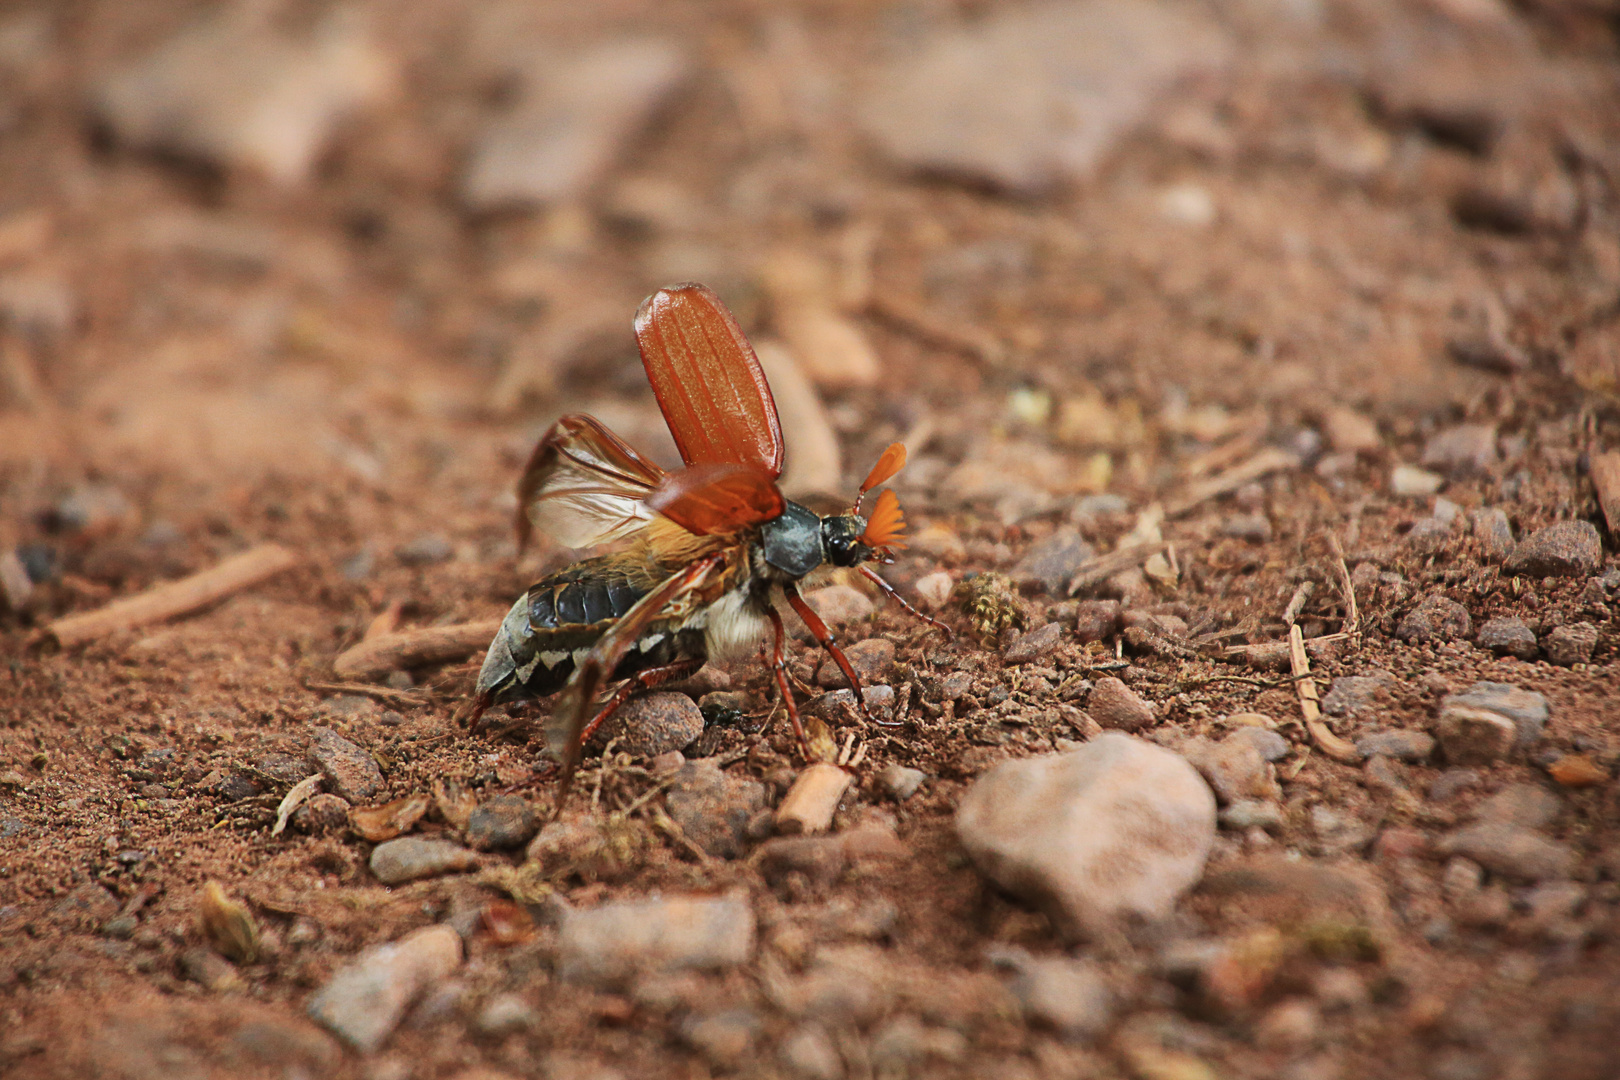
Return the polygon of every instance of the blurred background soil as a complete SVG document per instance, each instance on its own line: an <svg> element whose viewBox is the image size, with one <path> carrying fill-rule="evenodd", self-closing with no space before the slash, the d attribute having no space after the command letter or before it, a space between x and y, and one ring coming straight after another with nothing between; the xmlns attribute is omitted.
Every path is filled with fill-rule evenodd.
<svg viewBox="0 0 1620 1080"><path fill-rule="evenodd" d="M1620 1068L1620 794L1614 534L1599 508L1603 455L1620 448L1620 10L1611 0L1086 0L1072 3L9 2L0 8L0 1074L19 1076L1610 1077ZM345 803L271 836L277 804L315 767L317 729L331 729L380 774L348 803L434 795L404 828L458 842L510 784L538 821L551 812L538 709L475 737L456 721L479 657L389 673L358 691L332 672L333 659L368 632L498 619L529 582L575 555L542 543L519 556L513 484L537 437L563 412L588 411L667 466L675 452L639 366L629 322L641 298L679 280L716 288L758 346L783 413L790 492L850 495L878 453L902 438L912 453L895 486L914 541L885 573L958 631L950 643L864 595L834 594L843 638L870 648L872 683L893 686L904 726L864 729L829 703L828 724L867 747L835 834L880 837L835 869L768 850L769 814L803 764L773 711L766 669L750 658L685 689L705 700L708 729L674 748L726 771L692 811L675 757L620 747L586 763L576 820L608 837L541 867L494 841L460 872L380 885ZM1033 908L985 885L959 847L951 817L972 780L999 761L1072 748L1105 727L1131 727L1200 764L1226 807L1204 883L1166 922L1075 945ZM1332 636L1347 616L1337 551L1356 591L1358 632L1315 651L1324 689L1349 682L1330 719L1340 737L1437 731L1445 697L1481 679L1545 695L1551 717L1538 744L1476 760L1435 742L1332 761L1299 724L1301 705L1276 669L1226 648L1287 637L1283 614L1303 581L1305 637ZM559 964L558 924L608 901L699 894L739 901L758 925L741 962L575 979ZM363 949L447 922L466 941L455 970L395 988L411 1001L366 1053L343 1024L307 1018L311 998ZM43 635L52 619L97 608L273 541L297 564L192 616L57 649ZM1569 853L1556 871L1525 870L1510 854L1457 855L1457 830L1504 790L1552 800L1518 824ZM1223 733L1257 725L1284 740L1276 763L1254 766L1262 798L1224 792L1202 755ZM250 960L197 925L207 880L244 902L261 940ZM1279 889L1306 907L1333 906L1311 889L1355 888L1339 937L1297 945L1299 923L1266 907ZM1030 990L1032 958L1069 958L1108 1002L1057 1007ZM1086 558L1140 541L1172 545L1147 571L1089 581L1071 596ZM1321 874L1316 884L1210 888L1265 855ZM1584 520L1602 537L1538 563L1522 550L1540 528ZM1094 682L1117 674L1152 716L1110 723ZM800 637L795 673L827 690L814 647Z"/></svg>

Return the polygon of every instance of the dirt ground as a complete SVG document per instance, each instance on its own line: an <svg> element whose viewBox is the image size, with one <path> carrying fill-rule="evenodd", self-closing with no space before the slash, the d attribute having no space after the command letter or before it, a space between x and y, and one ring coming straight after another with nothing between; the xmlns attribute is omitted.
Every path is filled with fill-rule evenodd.
<svg viewBox="0 0 1620 1080"><path fill-rule="evenodd" d="M986 168L915 161L861 118L877 73L943 34L988 35L1026 9L1003 3L597 4L280 3L266 32L302 40L357 12L387 70L323 131L317 157L282 174L232 144L241 84L291 58L249 47L217 77L219 120L150 138L109 104L108 81L219 10L206 2L6 3L0 19L0 543L10 575L0 616L0 1074L15 1077L889 1076L1601 1078L1620 1075L1619 562L1589 472L1620 440L1620 9L1606 0L1338 0L1109 7L1194 16L1223 42L1220 63L1185 62L1087 162L1026 185ZM512 532L515 480L537 436L561 413L587 410L666 465L676 457L635 355L630 316L653 287L696 278L719 290L757 341L778 342L808 378L774 378L800 485L850 494L884 445L906 439L912 462L895 482L915 541L884 575L957 631L948 643L884 603L838 627L844 641L892 641L900 727L866 728L833 710L834 734L866 748L833 830L894 829L901 848L827 878L770 872L757 827L729 858L672 828L653 761L588 754L574 814L628 830L623 862L522 879L523 849L480 854L478 869L385 888L367 866L372 846L344 824L271 830L317 728L330 728L369 753L386 780L374 803L436 790L483 802L515 786L543 817L553 809L540 706L472 735L457 719L482 657L415 667L345 690L332 662L368 632L497 620L527 584L575 556L543 542L519 557ZM1084 691L1115 674L1154 709L1139 737L1179 750L1254 722L1284 737L1268 826L1223 825L1201 884L1165 922L1075 943L976 873L952 825L963 792L998 761L1067 749L1096 731ZM491 126L537 72L630 36L676 43L685 64L586 179L559 196L483 204L465 179ZM1434 751L1337 762L1308 734L1288 671L1227 650L1286 640L1285 608L1309 581L1299 618L1323 693L1343 676L1390 672L1374 704L1328 717L1339 738L1436 730L1443 697L1486 679L1546 695L1551 717L1537 745L1473 766ZM687 893L744 897L760 928L749 960L724 970L582 986L555 971L558 910ZM362 950L441 921L465 931L467 957L373 1054L356 1053L306 1018L311 995ZM296 565L194 614L57 648L45 628L266 543L291 551ZM747 657L691 690L739 690L743 707L684 748L779 798L803 763L781 720L766 667ZM1572 855L1550 883L1456 860L1446 842L1493 795L1518 784L1553 793L1555 811L1535 826ZM1113 995L1099 1026L1066 1035L1022 1003L992 959L1005 947L1088 961ZM1603 539L1598 561L1566 574L1511 573L1481 520L1501 509L1520 543L1554 521L1591 521ZM210 949L197 917L207 881L245 903L262 939L257 960L235 964ZM820 1008L790 991L839 955L863 968L875 996ZM1161 535L1170 557L1067 592L1083 557ZM993 571L1013 581L997 627L959 602ZM1521 659L1476 640L1488 620L1514 617L1536 638ZM1440 596L1466 609L1469 625L1411 630L1414 610ZM453 798L436 803L413 832L458 840ZM1090 643L1075 628L1110 597L1128 616ZM892 764L926 773L918 793L897 801L878 778ZM1063 628L1022 661L1008 646L1049 621ZM491 930L515 891L533 931ZM1302 912L1330 911L1337 936L1304 940ZM792 666L808 686L822 662L801 635ZM1554 642L1595 627L1573 662Z"/></svg>

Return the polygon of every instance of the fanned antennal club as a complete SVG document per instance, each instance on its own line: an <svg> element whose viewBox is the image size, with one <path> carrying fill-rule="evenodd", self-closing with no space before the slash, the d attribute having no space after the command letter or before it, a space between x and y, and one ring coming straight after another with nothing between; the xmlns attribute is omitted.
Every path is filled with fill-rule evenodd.
<svg viewBox="0 0 1620 1080"><path fill-rule="evenodd" d="M866 493L890 479L905 466L908 452L903 444L897 442L889 445L879 457L860 487L851 512L859 513L862 502Z"/></svg>

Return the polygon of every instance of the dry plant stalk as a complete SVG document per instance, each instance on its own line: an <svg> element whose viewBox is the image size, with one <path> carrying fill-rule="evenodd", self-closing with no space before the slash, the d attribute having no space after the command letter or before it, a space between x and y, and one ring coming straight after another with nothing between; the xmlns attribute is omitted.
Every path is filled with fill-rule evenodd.
<svg viewBox="0 0 1620 1080"><path fill-rule="evenodd" d="M260 942L259 931L251 912L244 904L230 898L218 881L210 880L205 884L198 911L199 926L212 948L221 955L239 963L253 963L259 958Z"/></svg>
<svg viewBox="0 0 1620 1080"><path fill-rule="evenodd" d="M194 612L294 566L299 559L292 552L274 543L266 543L236 555L207 570L151 588L142 593L113 602L97 610L55 620L45 628L44 635L63 648L69 648L138 627Z"/></svg>
<svg viewBox="0 0 1620 1080"><path fill-rule="evenodd" d="M1140 566L1154 555L1165 552L1167 545L1162 542L1135 545L1109 553L1099 555L1082 562L1068 584L1067 594L1073 596L1120 573Z"/></svg>
<svg viewBox="0 0 1620 1080"><path fill-rule="evenodd" d="M1165 508L1167 517L1178 517L1192 510L1207 500L1226 494L1274 472L1297 467L1300 461L1295 455L1277 447L1268 447L1261 450L1247 460L1208 479L1191 484L1176 498L1168 501Z"/></svg>
<svg viewBox="0 0 1620 1080"><path fill-rule="evenodd" d="M1333 760L1348 764L1360 763L1361 755L1354 745L1342 739L1332 732L1321 718L1320 703L1314 681L1310 676L1310 668L1302 631L1296 623L1289 627L1289 647L1292 669L1306 727L1316 747Z"/></svg>
<svg viewBox="0 0 1620 1080"><path fill-rule="evenodd" d="M364 640L338 656L332 667L338 678L363 680L380 678L392 671L428 664L458 661L486 649L501 626L499 619L409 630Z"/></svg>
<svg viewBox="0 0 1620 1080"><path fill-rule="evenodd" d="M1594 455L1591 459L1589 474L1611 536L1620 537L1620 452L1611 451Z"/></svg>
<svg viewBox="0 0 1620 1080"><path fill-rule="evenodd" d="M808 834L822 832L829 828L840 800L854 779L848 771L830 763L821 762L809 766L801 772L783 798L774 818L776 832L783 834Z"/></svg>
<svg viewBox="0 0 1620 1080"><path fill-rule="evenodd" d="M979 328L950 321L910 302L891 295L875 293L868 300L867 311L871 316L929 344L964 354L988 368L998 367L1005 358L1006 351L993 335Z"/></svg>

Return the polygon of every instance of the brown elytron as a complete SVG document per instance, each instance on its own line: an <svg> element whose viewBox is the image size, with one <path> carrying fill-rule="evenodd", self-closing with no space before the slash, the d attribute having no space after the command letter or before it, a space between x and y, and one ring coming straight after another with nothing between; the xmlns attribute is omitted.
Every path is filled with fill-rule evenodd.
<svg viewBox="0 0 1620 1080"><path fill-rule="evenodd" d="M732 315L706 286L689 284L658 290L641 305L634 328L650 383L685 465L667 474L587 415L565 415L540 440L520 481L517 530L520 546L536 528L569 548L615 543L612 553L583 560L535 584L514 604L488 651L477 685L474 719L491 705L562 691L548 726L548 743L562 760L564 793L585 740L631 693L694 673L711 656L733 655L757 646L770 632L774 677L802 749L806 740L785 670L783 625L774 600L779 592L846 675L864 717L875 723L853 669L826 627L800 595L800 582L831 567L855 567L915 616L949 633L944 625L917 612L865 563L888 560L904 543L904 519L894 492L882 491L867 519L858 512L865 494L891 478L905 465L905 447L891 444L869 473L850 512L824 517L783 497L777 483L785 451L777 412L762 369ZM598 693L615 680L624 685L593 710Z"/></svg>

